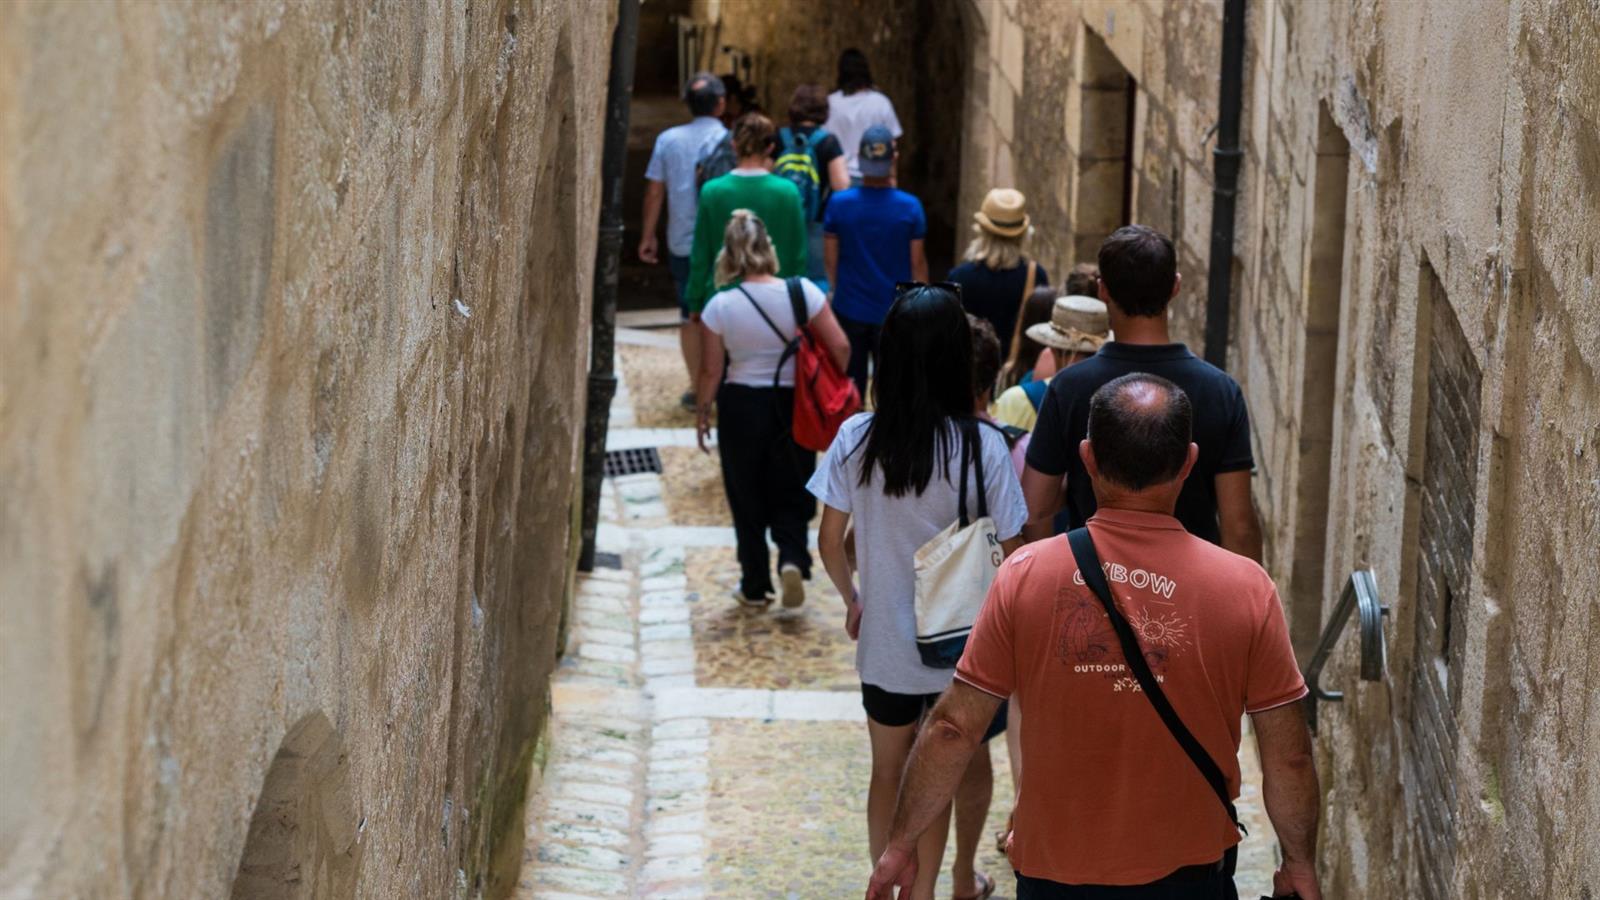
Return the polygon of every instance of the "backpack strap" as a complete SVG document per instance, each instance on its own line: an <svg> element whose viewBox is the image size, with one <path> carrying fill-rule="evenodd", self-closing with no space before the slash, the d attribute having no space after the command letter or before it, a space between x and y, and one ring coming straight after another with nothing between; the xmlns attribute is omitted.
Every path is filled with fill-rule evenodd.
<svg viewBox="0 0 1600 900"><path fill-rule="evenodd" d="M980 425L994 430L1000 434L1005 441L1008 448L1014 448L1021 438L1029 433L1027 430L1011 425L1001 425L980 417L978 421Z"/></svg>
<svg viewBox="0 0 1600 900"><path fill-rule="evenodd" d="M803 288L800 278L792 276L784 279L797 332L803 330L809 322Z"/></svg>
<svg viewBox="0 0 1600 900"><path fill-rule="evenodd" d="M1167 698L1151 670L1134 631L1113 600L1090 533L1086 526L1069 531L1067 537L1080 573L1085 583L1098 598L1118 636L1126 663L1147 698L1172 735L1210 786L1236 828L1243 833L1249 833L1239 820L1236 809L1228 794L1224 775L1210 755L1184 724Z"/></svg>

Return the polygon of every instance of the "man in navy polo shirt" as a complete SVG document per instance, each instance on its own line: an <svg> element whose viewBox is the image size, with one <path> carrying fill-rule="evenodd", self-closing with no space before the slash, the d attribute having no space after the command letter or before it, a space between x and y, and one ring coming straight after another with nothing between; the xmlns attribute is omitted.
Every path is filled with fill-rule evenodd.
<svg viewBox="0 0 1600 900"><path fill-rule="evenodd" d="M896 151L893 134L883 126L871 126L862 136L858 157L863 184L835 194L828 203L824 219L825 259L829 281L834 289L831 305L851 344L849 374L865 397L869 359L876 351L879 329L895 297L896 282L927 281L927 265L924 249L926 219L919 199L893 186Z"/></svg>
<svg viewBox="0 0 1600 900"><path fill-rule="evenodd" d="M1177 499L1174 515L1190 533L1258 562L1262 554L1261 527L1251 499L1252 454L1248 413L1241 389L1227 373L1194 356L1184 344L1172 342L1167 325L1167 307L1181 286L1173 245L1165 235L1143 225L1129 225L1115 231L1099 248L1099 298L1107 304L1114 340L1103 345L1096 355L1058 373L1051 381L1032 436L1022 481L1030 518L1023 535L1030 541L1051 536L1055 514L1064 507L1067 528L1081 527L1095 511L1096 503L1078 446L1086 438L1089 400L1103 384L1136 371L1156 375L1176 383L1190 398L1194 408L1193 437L1199 456Z"/></svg>

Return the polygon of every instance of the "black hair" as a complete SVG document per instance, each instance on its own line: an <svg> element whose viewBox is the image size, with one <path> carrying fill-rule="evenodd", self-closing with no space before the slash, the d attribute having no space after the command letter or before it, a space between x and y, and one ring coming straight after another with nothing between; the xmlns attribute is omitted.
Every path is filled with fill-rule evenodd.
<svg viewBox="0 0 1600 900"><path fill-rule="evenodd" d="M876 379L873 386L874 414L862 443L861 485L869 484L874 468L883 471L883 491L887 496L922 495L931 480L936 461L942 461L944 477L949 478L949 464L961 429L953 427L973 418L972 335L961 301L953 290L938 286L917 286L896 298L883 323L878 344Z"/></svg>
<svg viewBox="0 0 1600 900"><path fill-rule="evenodd" d="M1099 274L1112 300L1123 313L1132 316L1154 316L1163 315L1171 299L1176 277L1176 257L1171 239L1144 225L1129 225L1117 229L1102 244L1098 253Z"/></svg>
<svg viewBox="0 0 1600 900"><path fill-rule="evenodd" d="M1192 437L1192 406L1186 393L1171 381L1152 374L1135 372L1117 378L1100 387L1091 397L1088 418L1088 436L1101 477L1125 488L1136 491L1171 480L1183 469Z"/></svg>
<svg viewBox="0 0 1600 900"><path fill-rule="evenodd" d="M1097 297L1096 285L1099 275L1097 264L1081 262L1074 266L1067 276L1062 290L1062 294Z"/></svg>
<svg viewBox="0 0 1600 900"><path fill-rule="evenodd" d="M856 48L852 47L844 50L840 55L838 62L837 89L847 95L865 89L872 88L874 84L868 59L864 53Z"/></svg>

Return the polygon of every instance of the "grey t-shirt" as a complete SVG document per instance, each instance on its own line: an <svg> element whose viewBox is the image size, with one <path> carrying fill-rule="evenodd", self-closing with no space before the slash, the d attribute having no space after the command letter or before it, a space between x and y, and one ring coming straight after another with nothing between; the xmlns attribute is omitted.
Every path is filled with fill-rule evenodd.
<svg viewBox="0 0 1600 900"><path fill-rule="evenodd" d="M862 681L893 693L926 694L941 692L950 684L954 670L923 666L915 644L914 555L918 549L958 519L958 489L956 483L944 479L940 465L923 494L889 497L881 491L882 475L875 470L867 486L860 485L861 446L872 414L863 412L845 422L807 486L822 503L853 516L860 596L863 612L855 663ZM997 429L980 425L987 505L1001 541L1018 536L1026 519L1026 506L1004 437ZM970 466L961 473L968 481L968 515L976 515L976 486ZM949 460L952 478L960 464L960 442L951 441L955 455Z"/></svg>

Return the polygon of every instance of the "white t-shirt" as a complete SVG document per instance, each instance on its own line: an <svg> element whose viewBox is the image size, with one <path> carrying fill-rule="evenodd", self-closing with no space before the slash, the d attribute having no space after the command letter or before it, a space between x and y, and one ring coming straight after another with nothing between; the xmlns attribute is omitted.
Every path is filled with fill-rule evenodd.
<svg viewBox="0 0 1600 900"><path fill-rule="evenodd" d="M896 694L929 694L945 690L955 670L924 666L916 646L914 555L918 549L958 519L959 485L943 476L947 469L952 480L960 469L960 439L950 441L948 466L936 464L933 477L922 495L887 496L882 489L882 472L874 471L867 485L860 484L862 446L873 414L860 413L845 422L806 486L825 505L852 515L862 615L855 662L862 681ZM1002 541L1018 536L1027 518L1027 507L1003 434L995 427L979 424L987 508ZM970 467L960 472L968 483L968 515L976 515L976 483Z"/></svg>
<svg viewBox="0 0 1600 900"><path fill-rule="evenodd" d="M852 178L860 177L858 157L862 136L870 126L879 125L886 126L896 139L903 133L891 101L884 94L872 89L864 89L848 95L835 91L829 95L829 115L824 128L838 138L846 158L849 172Z"/></svg>
<svg viewBox="0 0 1600 900"><path fill-rule="evenodd" d="M712 332L722 337L729 359L726 380L731 383L756 387L772 387L773 373L790 339L798 330L786 284L781 279L765 282L747 282L714 294L701 313L701 321ZM801 278L800 282L809 320L819 314L827 301L823 292L808 279ZM779 378L780 386L793 387L794 363L792 356L784 365ZM779 330L789 337L780 338L757 311L752 299Z"/></svg>

